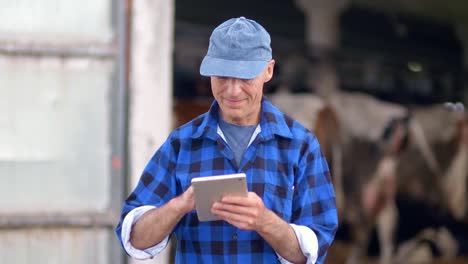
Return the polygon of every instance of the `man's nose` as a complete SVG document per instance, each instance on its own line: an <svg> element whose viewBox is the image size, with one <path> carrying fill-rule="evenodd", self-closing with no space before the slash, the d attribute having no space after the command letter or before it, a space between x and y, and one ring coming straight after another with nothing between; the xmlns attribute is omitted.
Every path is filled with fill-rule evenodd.
<svg viewBox="0 0 468 264"><path fill-rule="evenodd" d="M236 78L230 78L228 81L228 85L227 89L229 94L234 95L238 95L242 90L241 88L242 84L241 80Z"/></svg>

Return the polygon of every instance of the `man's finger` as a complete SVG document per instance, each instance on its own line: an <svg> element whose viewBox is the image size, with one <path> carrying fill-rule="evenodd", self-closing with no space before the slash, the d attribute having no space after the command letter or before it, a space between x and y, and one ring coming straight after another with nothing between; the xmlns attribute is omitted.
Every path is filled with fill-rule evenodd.
<svg viewBox="0 0 468 264"><path fill-rule="evenodd" d="M236 204L220 202L217 202L213 204L213 208L220 211L226 211L241 215L255 216L255 208L243 206L236 205Z"/></svg>
<svg viewBox="0 0 468 264"><path fill-rule="evenodd" d="M233 195L228 195L224 196L221 200L223 203L242 204L242 205L247 204L253 204L259 199L260 199L255 193L251 192L249 192L247 197L243 196Z"/></svg>

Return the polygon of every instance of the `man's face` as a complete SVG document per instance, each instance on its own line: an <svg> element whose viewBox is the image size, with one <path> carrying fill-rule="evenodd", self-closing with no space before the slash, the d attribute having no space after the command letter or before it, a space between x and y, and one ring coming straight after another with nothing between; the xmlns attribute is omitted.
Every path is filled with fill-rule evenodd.
<svg viewBox="0 0 468 264"><path fill-rule="evenodd" d="M222 117L226 122L239 125L253 125L258 124L260 116L261 105L261 101L263 93L263 85L272 78L274 64L274 60L271 60L267 65L262 73L254 79L241 79L225 77L211 77L211 82L212 92L220 107L220 112Z"/></svg>

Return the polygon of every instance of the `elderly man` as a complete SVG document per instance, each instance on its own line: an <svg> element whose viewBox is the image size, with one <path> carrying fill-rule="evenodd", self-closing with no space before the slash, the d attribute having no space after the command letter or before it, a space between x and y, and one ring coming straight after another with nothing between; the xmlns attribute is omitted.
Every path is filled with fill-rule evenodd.
<svg viewBox="0 0 468 264"><path fill-rule="evenodd" d="M140 259L150 258L164 249L171 234L177 237L176 263L323 263L337 228L337 216L334 192L327 163L322 154L316 137L299 123L286 116L263 96L263 85L272 78L274 65L269 33L255 21L240 16L224 22L211 33L208 51L200 67L201 75L211 77L212 92L215 99L209 111L173 131L147 164L135 189L124 203L121 220L116 229L116 233L127 253L133 257ZM191 179L196 177L238 173L247 174L248 195L244 197L232 195L227 195L212 205L211 212L222 220L216 221L200 222L197 217Z"/></svg>

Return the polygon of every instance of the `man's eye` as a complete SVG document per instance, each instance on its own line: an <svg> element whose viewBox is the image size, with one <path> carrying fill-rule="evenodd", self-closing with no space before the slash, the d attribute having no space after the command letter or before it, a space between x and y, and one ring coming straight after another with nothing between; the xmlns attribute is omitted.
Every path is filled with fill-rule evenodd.
<svg viewBox="0 0 468 264"><path fill-rule="evenodd" d="M215 80L218 80L220 82L224 82L228 80L229 78L228 77L220 76L215 78L217 79Z"/></svg>

